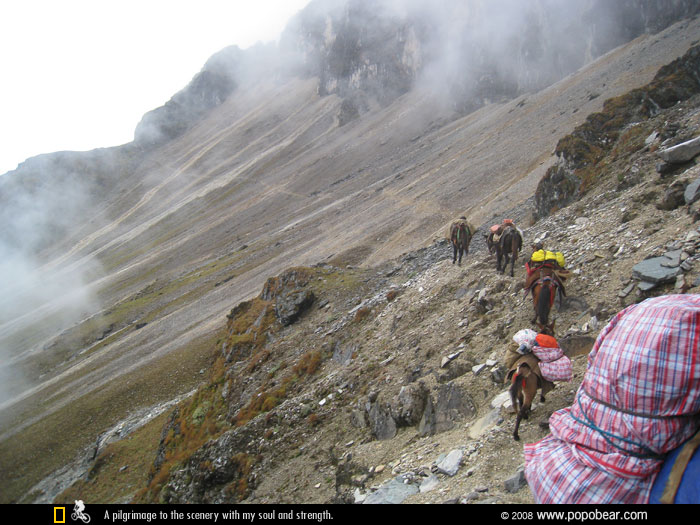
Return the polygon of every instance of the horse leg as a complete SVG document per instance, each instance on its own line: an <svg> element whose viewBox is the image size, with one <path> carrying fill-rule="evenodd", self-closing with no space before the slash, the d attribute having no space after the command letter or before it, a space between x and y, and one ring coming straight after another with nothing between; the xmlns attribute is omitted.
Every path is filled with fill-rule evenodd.
<svg viewBox="0 0 700 525"><path fill-rule="evenodd" d="M457 258L457 247L455 243L452 243L453 247L453 259L452 264L454 264Z"/></svg>
<svg viewBox="0 0 700 525"><path fill-rule="evenodd" d="M519 411L517 417L516 416L516 421L513 433L513 437L515 441L519 441L520 440L518 430L519 432L519 428L522 417L522 411Z"/></svg>
<svg viewBox="0 0 700 525"><path fill-rule="evenodd" d="M514 264L516 259L516 255L514 252L511 259L511 273L510 271L511 277L514 277Z"/></svg>
<svg viewBox="0 0 700 525"><path fill-rule="evenodd" d="M463 254L463 249L461 246L458 248L459 256L458 261L458 265L461 266L461 262Z"/></svg>
<svg viewBox="0 0 700 525"><path fill-rule="evenodd" d="M514 428L513 437L515 441L519 441L519 427L522 419L529 419L530 410L530 406L527 402L523 402L521 393L520 397L521 399L521 405L516 417L515 427Z"/></svg>
<svg viewBox="0 0 700 525"><path fill-rule="evenodd" d="M519 436L518 432L522 416L522 411L523 397L521 387L516 375L516 376L509 390L512 405L517 414L513 435L514 440L519 441Z"/></svg>
<svg viewBox="0 0 700 525"><path fill-rule="evenodd" d="M535 303L536 313L536 317L542 325L547 326L550 307L550 297L551 293L550 286L545 282L540 286L536 304Z"/></svg>
<svg viewBox="0 0 700 525"><path fill-rule="evenodd" d="M532 288L533 305L534 313L534 317L531 322L535 325L537 323L538 315L537 304L538 306L539 296L541 285L535 284Z"/></svg>

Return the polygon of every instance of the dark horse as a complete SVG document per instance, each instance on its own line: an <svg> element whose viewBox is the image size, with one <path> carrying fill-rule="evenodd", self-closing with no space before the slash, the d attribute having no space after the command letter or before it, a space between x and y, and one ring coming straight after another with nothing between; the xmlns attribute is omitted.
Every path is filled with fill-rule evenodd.
<svg viewBox="0 0 700 525"><path fill-rule="evenodd" d="M497 271L504 273L510 260L511 267L510 276L514 277L514 265L519 253L522 248L522 238L520 232L513 226L507 226L504 230L495 246L497 259ZM501 262L504 257L506 259L502 267Z"/></svg>
<svg viewBox="0 0 700 525"><path fill-rule="evenodd" d="M548 333L553 336L554 325L554 321L549 325L549 316L551 308L553 304L558 285L551 273L547 275L543 273L540 278L532 287L533 304L535 311L535 316L532 322L538 326L543 333Z"/></svg>
<svg viewBox="0 0 700 525"><path fill-rule="evenodd" d="M460 266L463 254L468 254L469 245L471 241L473 233L465 221L459 221L452 224L450 230L450 239L453 249L453 259L452 263L454 264L457 259L459 253L459 259L458 263Z"/></svg>

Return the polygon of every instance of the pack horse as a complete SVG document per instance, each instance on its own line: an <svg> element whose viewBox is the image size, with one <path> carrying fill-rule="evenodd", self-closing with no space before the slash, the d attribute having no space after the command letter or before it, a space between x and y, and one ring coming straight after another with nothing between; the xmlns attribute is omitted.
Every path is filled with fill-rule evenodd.
<svg viewBox="0 0 700 525"><path fill-rule="evenodd" d="M514 276L514 265L520 251L521 251L523 242L522 237L518 229L512 225L507 225L503 230L495 247L497 260L497 272L505 273L506 268L510 262L511 267L510 272L511 277ZM500 263L504 260L503 265Z"/></svg>
<svg viewBox="0 0 700 525"><path fill-rule="evenodd" d="M461 217L459 221L454 222L451 226L450 231L450 239L453 249L453 265L457 260L459 265L461 265L462 256L468 254L469 245L474 233L474 228L470 226L465 217Z"/></svg>

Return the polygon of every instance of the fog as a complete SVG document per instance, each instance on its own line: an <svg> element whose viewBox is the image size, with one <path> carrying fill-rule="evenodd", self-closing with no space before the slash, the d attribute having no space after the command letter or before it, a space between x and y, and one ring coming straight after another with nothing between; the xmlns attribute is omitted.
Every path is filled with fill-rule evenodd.
<svg viewBox="0 0 700 525"><path fill-rule="evenodd" d="M642 11L617 2L556 0L458 0L433 2L426 0L313 0L287 27L278 44L262 44L243 50L231 45L214 54L192 77L192 81L162 106L146 113L140 123L134 123L136 143L132 149L36 157L0 179L0 403L51 371L37 368L25 369L26 357L52 351L51 338L104 308L91 284L103 276L98 261L82 255L78 263L60 257L71 250L79 238L102 227L109 218L99 216L106 199L133 170L143 147L156 147L186 131L187 127L240 90L254 89L257 82L282 82L291 75L320 77L319 95L335 94L355 103L359 115L377 104L385 106L410 89L421 90L462 115L489 103L503 101L548 86L630 37L631 30L643 31ZM81 348L63 349L68 360L80 354ZM161 173L146 174L146 178L162 177Z"/></svg>
<svg viewBox="0 0 700 525"><path fill-rule="evenodd" d="M40 156L27 162L22 173L11 172L0 179L0 404L35 383L41 375L50 371L35 367L27 358L35 358L45 351L53 336L99 310L99 302L89 288L90 280L101 274L99 265L89 258L76 265L55 265L55 258L61 251L59 247L69 239L72 232L89 220L84 214L84 205L91 200L95 180L75 172L68 167L79 158L72 154ZM75 348L70 351L77 353L81 349Z"/></svg>
<svg viewBox="0 0 700 525"><path fill-rule="evenodd" d="M379 79L374 85L376 99L383 103L390 102L408 86L412 89L422 89L464 113L475 109L486 103L510 99L521 94L538 90L559 80L605 52L644 31L653 10L648 3L629 3L588 0L577 2L566 0L448 0L437 2L419 0L313 0L302 13L303 20L295 20L291 26L297 33L282 41L287 45L298 45L308 64L310 72L321 75L321 92L336 93L349 99L358 94L351 89L364 81L363 89L367 89L371 82L369 69L374 67L377 76L392 74L395 81ZM683 8L670 1L660 0L658 11L664 13ZM344 61L351 61L358 69L348 72L347 83L342 81L347 65ZM403 77L400 84L396 80L397 75Z"/></svg>

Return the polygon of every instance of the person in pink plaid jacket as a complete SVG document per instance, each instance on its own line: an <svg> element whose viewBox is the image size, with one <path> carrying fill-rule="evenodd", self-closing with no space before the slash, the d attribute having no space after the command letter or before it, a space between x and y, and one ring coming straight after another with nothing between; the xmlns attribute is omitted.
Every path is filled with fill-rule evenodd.
<svg viewBox="0 0 700 525"><path fill-rule="evenodd" d="M700 427L700 294L657 297L629 307L618 313L599 335L589 356L586 374L571 406L555 412L549 422L551 433L539 442L525 445L525 475L537 503L648 503L653 484L667 454L688 440Z"/></svg>

